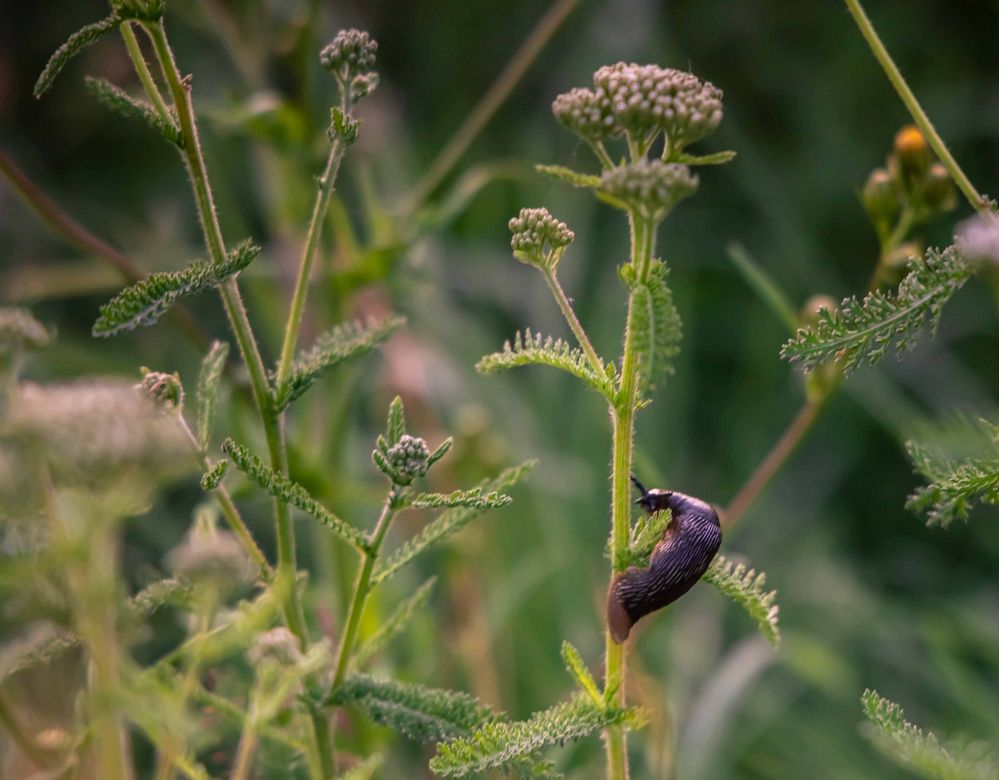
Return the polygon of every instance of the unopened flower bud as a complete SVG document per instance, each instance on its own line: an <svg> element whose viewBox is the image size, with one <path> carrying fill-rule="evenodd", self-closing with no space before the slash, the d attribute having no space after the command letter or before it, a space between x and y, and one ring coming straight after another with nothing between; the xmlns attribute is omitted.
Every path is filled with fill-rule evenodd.
<svg viewBox="0 0 999 780"><path fill-rule="evenodd" d="M286 627L277 627L257 635L253 644L247 652L248 658L254 665L258 665L269 660L274 661L283 666L289 666L299 663L303 657L297 639Z"/></svg>
<svg viewBox="0 0 999 780"><path fill-rule="evenodd" d="M165 410L173 411L182 409L184 398L184 390L178 373L169 373L153 371L146 367L141 367L140 372L143 379L135 386L140 392Z"/></svg>
<svg viewBox="0 0 999 780"><path fill-rule="evenodd" d="M943 212L953 210L957 205L957 195L955 186L945 166L938 162L931 165L919 189L919 195L924 205L933 212Z"/></svg>
<svg viewBox="0 0 999 780"><path fill-rule="evenodd" d="M430 451L424 439L404 433L395 445L389 448L387 455L390 464L402 479L406 480L403 484L408 484L414 479L427 473L429 463Z"/></svg>
<svg viewBox="0 0 999 780"><path fill-rule="evenodd" d="M339 77L345 82L349 82L353 77L370 71L375 66L377 43L366 32L355 29L339 31L331 43L323 48L320 54L320 60L324 67Z"/></svg>
<svg viewBox="0 0 999 780"><path fill-rule="evenodd" d="M616 123L610 108L610 101L605 94L599 94L587 88L575 88L556 97L552 105L553 115L569 130L582 138L592 142L597 142L609 137L619 136L623 129Z"/></svg>
<svg viewBox="0 0 999 780"><path fill-rule="evenodd" d="M698 185L698 179L686 165L664 163L660 160L641 159L636 162L625 164L608 170L603 173L599 192L608 196L611 202L624 208L636 210L647 218L661 219L679 202L695 192Z"/></svg>
<svg viewBox="0 0 999 780"><path fill-rule="evenodd" d="M888 171L883 168L876 168L870 175L861 192L861 200L872 222L877 223L890 223L898 213L900 205L900 195L895 183Z"/></svg>
<svg viewBox="0 0 999 780"><path fill-rule="evenodd" d="M511 245L515 256L523 262L543 267L554 268L565 249L575 238L573 231L563 222L553 217L546 208L523 208L518 215L509 221L508 226L512 234Z"/></svg>
<svg viewBox="0 0 999 780"><path fill-rule="evenodd" d="M893 156L905 181L910 182L921 179L931 164L931 153L926 140L919 128L914 125L906 125L896 134L893 144Z"/></svg>

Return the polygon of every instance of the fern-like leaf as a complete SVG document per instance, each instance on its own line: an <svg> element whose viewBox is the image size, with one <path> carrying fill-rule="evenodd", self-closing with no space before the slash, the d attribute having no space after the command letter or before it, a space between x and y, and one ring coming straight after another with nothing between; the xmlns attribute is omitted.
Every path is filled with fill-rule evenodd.
<svg viewBox="0 0 999 780"><path fill-rule="evenodd" d="M646 282L632 284L633 302L632 336L636 353L639 357L639 391L644 394L653 389L658 378L673 373L672 359L678 354L682 331L682 323L667 281L668 268L661 260L654 260ZM630 266L625 266L626 271L630 271Z"/></svg>
<svg viewBox="0 0 999 780"><path fill-rule="evenodd" d="M897 763L930 780L993 780L999 776L999 764L989 756L984 745L976 744L944 748L932 732L925 731L905 720L902 707L886 699L873 690L867 689L860 698L865 714L871 725L868 735L879 749Z"/></svg>
<svg viewBox="0 0 999 780"><path fill-rule="evenodd" d="M382 582L429 548L460 531L473 519L483 513L487 509L474 507L456 507L444 511L381 563L372 578L373 585ZM486 494L503 490L512 486L529 473L535 465L535 461L526 461L517 466L506 469L494 479L485 481L478 486L479 491Z"/></svg>
<svg viewBox="0 0 999 780"><path fill-rule="evenodd" d="M209 491L218 488L225 476L228 470L229 460L222 459L209 468L202 476L200 482L200 486L202 490Z"/></svg>
<svg viewBox="0 0 999 780"><path fill-rule="evenodd" d="M832 358L847 374L864 360L872 364L878 362L891 346L898 355L913 347L926 324L931 335L937 330L943 307L974 273L975 267L964 259L953 246L941 251L930 249L923 256L911 259L908 273L894 293L871 292L860 302L854 297L845 299L836 313L820 309L818 322L810 328L799 329L795 337L783 345L781 356L809 370Z"/></svg>
<svg viewBox="0 0 999 780"><path fill-rule="evenodd" d="M222 444L223 450L233 462L248 478L274 497L298 508L318 521L342 539L362 551L368 551L368 543L363 533L340 518L313 498L303 486L267 466L245 447L228 438Z"/></svg>
<svg viewBox="0 0 999 780"><path fill-rule="evenodd" d="M774 647L779 644L778 607L776 603L776 591L765 591L765 574L749 568L744 564L735 562L718 555L702 578L713 585L725 595L742 606L756 622L760 631Z"/></svg>
<svg viewBox="0 0 999 780"><path fill-rule="evenodd" d="M999 458L970 458L957 462L943 456L918 443L908 442L907 448L916 470L928 480L928 484L920 487L909 497L906 507L925 514L929 525L947 526L956 519L967 520L971 508L976 500L984 504L999 505Z"/></svg>
<svg viewBox="0 0 999 780"><path fill-rule="evenodd" d="M167 119L161 116L153 106L144 101L134 97L105 79L101 78L86 77L85 83L89 91L107 108L128 119L141 121L171 143L179 147L184 146L184 137L174 118Z"/></svg>
<svg viewBox="0 0 999 780"><path fill-rule="evenodd" d="M539 164L534 167L538 172L560 182L577 188L596 189L602 185L600 176L585 174L566 167L558 165Z"/></svg>
<svg viewBox="0 0 999 780"><path fill-rule="evenodd" d="M198 444L202 451L206 450L212 433L217 405L219 388L222 374L229 351L229 345L225 342L215 341L202 362L198 380L196 396L197 410L197 438Z"/></svg>
<svg viewBox="0 0 999 780"><path fill-rule="evenodd" d="M180 271L154 273L145 279L126 288L100 309L100 315L92 328L93 335L97 337L107 337L142 326L152 325L182 296L197 294L220 284L249 265L261 249L249 240L244 240L231 250L224 261L218 264L200 259Z"/></svg>
<svg viewBox="0 0 999 780"><path fill-rule="evenodd" d="M464 507L485 510L500 508L512 502L512 497L493 491L484 494L480 487L466 490L456 490L449 494L433 493L420 493L407 500L407 507L426 509Z"/></svg>
<svg viewBox="0 0 999 780"><path fill-rule="evenodd" d="M361 644L354 653L353 660L356 666L360 666L368 659L380 651L405 629L414 616L423 609L429 599L433 587L436 581L436 577L431 577L419 587L415 593L403 601L381 625L375 634Z"/></svg>
<svg viewBox="0 0 999 780"><path fill-rule="evenodd" d="M586 666L578 650L568 641L564 639L561 649L561 655L568 671L583 690L597 706L604 703L603 697L592 675Z"/></svg>
<svg viewBox="0 0 999 780"><path fill-rule="evenodd" d="M119 14L113 13L107 17L97 22L85 26L75 32L53 53L38 79L34 87L33 93L36 98L42 97L51 87L57 77L70 60L94 44L106 35L116 29L121 21Z"/></svg>
<svg viewBox="0 0 999 780"><path fill-rule="evenodd" d="M323 373L349 358L367 353L383 342L406 322L403 317L392 315L380 321L366 324L356 322L339 325L319 336L312 348L300 356L293 364L287 381L275 389L274 405L280 412L305 392Z"/></svg>
<svg viewBox="0 0 999 780"><path fill-rule="evenodd" d="M587 696L581 694L568 701L534 714L529 720L516 722L502 721L490 721L474 731L470 737L453 739L438 745L436 754L430 762L430 767L436 774L446 777L461 777L503 766L553 745L562 745L614 725L638 726L642 716L638 711L598 706Z"/></svg>
<svg viewBox="0 0 999 780"><path fill-rule="evenodd" d="M506 341L503 351L485 356L479 360L475 368L482 373L493 373L521 366L534 365L545 365L561 369L579 378L595 390L610 399L613 392L613 377L601 375L594 371L581 349L570 347L564 340L533 333L528 329L522 334L518 331L513 342Z"/></svg>

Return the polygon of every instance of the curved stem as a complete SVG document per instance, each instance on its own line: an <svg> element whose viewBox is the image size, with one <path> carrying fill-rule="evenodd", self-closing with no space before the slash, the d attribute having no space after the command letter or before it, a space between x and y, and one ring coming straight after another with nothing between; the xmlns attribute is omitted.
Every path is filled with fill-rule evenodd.
<svg viewBox="0 0 999 780"><path fill-rule="evenodd" d="M913 119L972 207L977 211L986 214L989 210L988 203L978 192L948 149L885 47L865 12L859 0L845 0L848 9L863 36Z"/></svg>
<svg viewBox="0 0 999 780"><path fill-rule="evenodd" d="M131 21L123 21L119 28L127 49L143 88L156 110L161 120L172 126L174 122L161 93L149 69L139 43L134 33Z"/></svg>
<svg viewBox="0 0 999 780"><path fill-rule="evenodd" d="M542 272L551 292L576 338L591 364L592 368L597 372L599 376L604 376L605 368L602 361L593 346L574 312L572 306L555 274L554 269L544 268Z"/></svg>

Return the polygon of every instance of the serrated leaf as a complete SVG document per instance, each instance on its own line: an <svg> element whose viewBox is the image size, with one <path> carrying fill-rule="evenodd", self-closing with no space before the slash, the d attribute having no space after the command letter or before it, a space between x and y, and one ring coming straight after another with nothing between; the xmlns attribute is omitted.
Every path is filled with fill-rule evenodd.
<svg viewBox="0 0 999 780"><path fill-rule="evenodd" d="M100 315L92 328L95 337L107 337L142 326L154 324L180 297L196 294L217 286L249 265L260 251L260 247L245 239L230 251L225 261L217 264L203 260L196 261L180 271L154 273L145 279L126 288L100 309Z"/></svg>
<svg viewBox="0 0 999 780"><path fill-rule="evenodd" d="M657 378L673 373L672 359L679 353L679 346L682 334L682 323L667 282L667 268L661 260L654 260L646 283L637 283L632 289L633 318L631 322L633 343L639 360L639 392L643 395L654 389Z"/></svg>
<svg viewBox="0 0 999 780"><path fill-rule="evenodd" d="M598 189L601 184L601 180L600 176L585 174L560 165L553 165L539 164L535 166L535 170L542 174L561 182L577 188Z"/></svg>
<svg viewBox="0 0 999 780"><path fill-rule="evenodd" d="M107 17L97 22L85 26L75 32L53 53L38 79L34 87L33 93L36 98L42 97L51 87L58 75L71 59L117 28L121 21L120 15L113 13Z"/></svg>
<svg viewBox="0 0 999 780"><path fill-rule="evenodd" d="M780 356L809 370L828 360L833 360L848 374L863 360L872 364L878 362L891 347L899 355L914 346L925 325L932 336L936 331L944 306L974 273L975 267L964 259L953 246L941 251L930 249L921 257L915 258L910 262L909 272L894 293L871 292L860 302L854 297L845 299L836 313L820 309L818 322L810 328L799 329L794 337L783 346Z"/></svg>
<svg viewBox="0 0 999 780"><path fill-rule="evenodd" d="M763 572L758 573L744 564L729 560L722 555L718 555L702 578L713 585L725 595L743 607L757 624L760 631L774 647L779 644L778 607L775 602L776 598L776 590L765 591L766 578Z"/></svg>
<svg viewBox="0 0 999 780"><path fill-rule="evenodd" d="M476 517L482 514L487 509L471 507L448 508L393 553L381 561L372 578L372 586L382 582L429 548L457 533ZM483 481L478 487L484 494L505 489L515 484L533 469L535 461L527 461L516 466L506 469L494 479Z"/></svg>
<svg viewBox="0 0 999 780"><path fill-rule="evenodd" d="M386 429L386 438L390 448L398 443L402 436L406 434L406 427L404 406L400 396L395 396L389 407Z"/></svg>
<svg viewBox="0 0 999 780"><path fill-rule="evenodd" d="M917 472L927 479L929 483L913 491L906 503L906 508L925 514L928 526L938 525L946 527L956 519L967 521L971 507L977 502L994 505L999 504L999 458L970 458L957 462L916 442L907 442L907 449Z"/></svg>
<svg viewBox="0 0 999 780"><path fill-rule="evenodd" d="M485 510L503 507L512 501L512 497L493 491L484 494L480 487L466 490L456 490L449 494L433 493L420 493L407 500L406 505L412 508L420 508L424 509L454 507L466 507Z"/></svg>
<svg viewBox="0 0 999 780"><path fill-rule="evenodd" d="M419 684L377 679L363 674L349 674L332 694L331 704L338 705L352 704L363 710L375 721L389 726L412 739L423 742L434 742L467 733L471 729L496 717L493 711L470 695L462 692L427 687Z"/></svg>
<svg viewBox="0 0 999 780"><path fill-rule="evenodd" d="M592 675L586 666L578 650L568 641L564 640L561 647L561 654L567 669L582 689L596 705L603 706L603 697Z"/></svg>
<svg viewBox="0 0 999 780"><path fill-rule="evenodd" d="M470 737L453 739L438 745L436 755L431 759L430 767L436 774L446 777L463 777L493 768L501 767L552 745L562 745L615 725L636 725L641 716L637 711L598 706L585 695L579 695L568 701L536 713L529 720L516 722L500 721L488 722L474 731Z"/></svg>
<svg viewBox="0 0 999 780"><path fill-rule="evenodd" d="M718 165L728 163L737 156L737 152L730 150L704 155L693 155L685 153L670 156L669 162L684 164L692 166L703 165Z"/></svg>
<svg viewBox="0 0 999 780"><path fill-rule="evenodd" d="M211 468L202 475L200 482L200 486L203 490L208 491L218 488L227 473L229 463L228 460L223 459L214 464Z"/></svg>
<svg viewBox="0 0 999 780"><path fill-rule="evenodd" d="M342 539L362 551L367 551L368 543L363 533L340 518L313 498L303 486L284 475L268 467L246 448L228 437L222 444L223 450L246 476L274 497L298 508L318 521Z"/></svg>
<svg viewBox="0 0 999 780"><path fill-rule="evenodd" d="M302 395L324 372L353 357L365 354L380 344L406 322L403 317L392 315L379 321L367 323L356 322L341 324L319 336L313 347L298 357L292 365L287 381L275 390L274 404L278 411L286 409L288 405Z"/></svg>
<svg viewBox="0 0 999 780"><path fill-rule="evenodd" d="M355 665L360 666L368 659L380 651L407 627L414 615L421 611L428 601L433 587L436 581L436 577L431 577L420 586L415 593L403 601L380 626L375 634L360 644L353 654L353 661Z"/></svg>
<svg viewBox="0 0 999 780"><path fill-rule="evenodd" d="M184 137L174 117L165 118L159 114L153 106L146 102L132 96L107 80L102 78L87 77L84 82L89 91L106 107L129 120L139 120L158 133L166 140L179 147L184 147Z"/></svg>
<svg viewBox="0 0 999 780"><path fill-rule="evenodd" d="M428 470L438 461L446 455L453 445L453 438L447 437L428 458Z"/></svg>
<svg viewBox="0 0 999 780"><path fill-rule="evenodd" d="M214 341L202 362L198 380L196 396L197 412L197 442L202 451L206 450L212 434L221 378L229 351L228 342Z"/></svg>
<svg viewBox="0 0 999 780"><path fill-rule="evenodd" d="M663 538L666 529L671 521L672 515L671 510L667 509L650 514L642 514L633 524L629 542L627 559L623 565L641 568L648 568L653 549Z"/></svg>
<svg viewBox="0 0 999 780"><path fill-rule="evenodd" d="M930 780L993 780L999 776L999 764L989 755L984 744L972 744L945 748L932 732L924 731L904 718L904 712L899 705L886 699L873 690L867 688L861 697L864 713L874 728L867 734L879 749L898 764Z"/></svg>
<svg viewBox="0 0 999 780"><path fill-rule="evenodd" d="M504 345L503 351L484 356L475 366L480 373L493 373L521 366L536 365L545 365L561 369L582 380L592 388L609 399L613 392L613 379L606 375L600 375L595 372L581 349L571 347L563 340L532 333L529 328L522 334L518 331L513 342L507 341Z"/></svg>

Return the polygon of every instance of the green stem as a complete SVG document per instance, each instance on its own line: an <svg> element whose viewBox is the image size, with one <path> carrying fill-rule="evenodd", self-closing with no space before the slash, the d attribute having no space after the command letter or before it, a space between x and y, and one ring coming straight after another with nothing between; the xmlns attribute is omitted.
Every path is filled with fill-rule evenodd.
<svg viewBox="0 0 999 780"><path fill-rule="evenodd" d="M129 54L141 83L146 93L156 110L161 120L172 126L175 122L149 69L139 43L134 33L131 21L123 21L119 28Z"/></svg>
<svg viewBox="0 0 999 780"><path fill-rule="evenodd" d="M304 248L300 263L296 285L286 326L276 377L276 383L279 387L287 380L293 360L305 305L314 259L336 179L348 144L338 136L333 140L323 174L319 181L319 187L310 220ZM346 114L349 107L345 95L341 109Z"/></svg>
<svg viewBox="0 0 999 780"><path fill-rule="evenodd" d="M340 643L334 675L330 688L331 692L335 691L344 678L357 637L360 622L370 589L371 576L383 541L397 509L397 501L399 494L399 487L394 485L386 500L374 529L369 537L369 548L364 554L353 592L346 625Z"/></svg>
<svg viewBox="0 0 999 780"><path fill-rule="evenodd" d="M443 180L506 99L579 0L557 0L540 20L511 59L431 165L427 172L414 186L405 199L401 211L404 218L411 217Z"/></svg>
<svg viewBox="0 0 999 780"><path fill-rule="evenodd" d="M246 780L249 776L252 765L252 761L258 742L258 738L255 731L251 726L247 726L243 731L241 735L234 764L234 768L231 775L231 780Z"/></svg>
<svg viewBox="0 0 999 780"><path fill-rule="evenodd" d="M604 376L605 368L602 361L596 352L575 313L569 300L559 282L553 268L546 268L542 271L551 292L576 338L591 364L593 368L600 376Z"/></svg>
<svg viewBox="0 0 999 780"><path fill-rule="evenodd" d="M972 207L983 214L990 210L987 202L978 192L948 149L885 47L865 12L859 0L845 0L848 9L863 36L885 72L889 80L908 110L913 119Z"/></svg>

